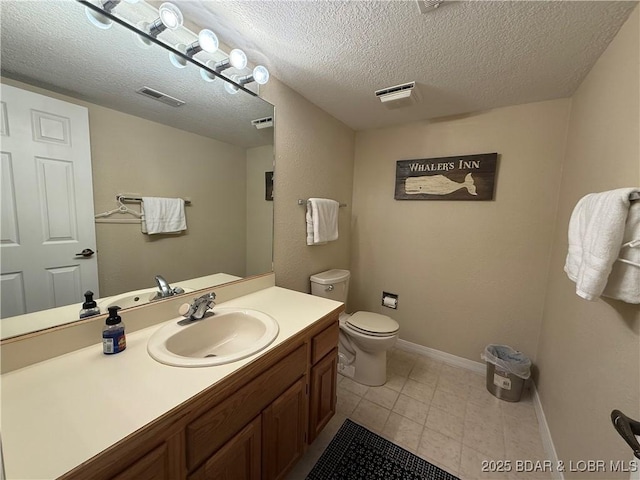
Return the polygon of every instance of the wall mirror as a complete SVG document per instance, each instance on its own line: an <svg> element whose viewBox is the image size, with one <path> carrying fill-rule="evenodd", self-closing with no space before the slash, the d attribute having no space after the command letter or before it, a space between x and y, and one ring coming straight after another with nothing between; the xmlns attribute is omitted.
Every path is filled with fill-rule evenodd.
<svg viewBox="0 0 640 480"><path fill-rule="evenodd" d="M84 4L66 1L8 1L3 1L1 23L1 65L3 98L7 85L84 106L88 109L93 214L99 214L117 208L116 195L186 198L191 202L186 208L187 230L177 235L148 235L143 233L137 215L118 212L93 221L96 246L74 243L73 235L63 240L79 251L91 247L96 253L99 298L117 298L127 306L132 299L123 294L156 289L156 274L189 291L271 271L273 204L265 195L265 180L274 169L273 128L256 128L252 121L273 117L273 105L241 89L232 95L225 90L223 78L207 79L195 64L176 69L170 60L169 51L157 45L144 46L133 32L115 22L109 29L99 29L88 21ZM62 269L43 267L46 287L34 302L26 299L29 284L10 260L21 244L34 237L15 219L14 239L5 227L17 213L18 197L25 195L25 189L12 184L12 170L20 160L18 153L4 154L11 136L30 125L13 125L12 106L2 100L3 133L2 179L3 183L2 282L2 339L77 320L85 286L73 269L84 259L70 258ZM39 169L28 193L42 207L47 187L61 185L54 165ZM153 21L158 9L143 2L133 5L123 1L116 7L134 21ZM165 31L158 37L170 45L194 41L192 30ZM137 91L147 88L179 100L180 106L172 106ZM75 304L57 308L54 297L64 288L75 297ZM57 133L56 115L46 117L46 108L40 122ZM199 61L224 59L227 54L200 52ZM37 155L55 165L56 153L54 146ZM140 202L126 203L127 207L139 212Z"/></svg>

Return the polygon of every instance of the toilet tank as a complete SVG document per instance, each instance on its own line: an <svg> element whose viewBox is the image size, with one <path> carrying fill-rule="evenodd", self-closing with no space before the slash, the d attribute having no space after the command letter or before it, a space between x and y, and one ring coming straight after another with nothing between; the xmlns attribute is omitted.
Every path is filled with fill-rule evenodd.
<svg viewBox="0 0 640 480"><path fill-rule="evenodd" d="M311 286L311 293L315 296L319 296L346 303L347 299L350 274L348 270L333 269L310 276Z"/></svg>

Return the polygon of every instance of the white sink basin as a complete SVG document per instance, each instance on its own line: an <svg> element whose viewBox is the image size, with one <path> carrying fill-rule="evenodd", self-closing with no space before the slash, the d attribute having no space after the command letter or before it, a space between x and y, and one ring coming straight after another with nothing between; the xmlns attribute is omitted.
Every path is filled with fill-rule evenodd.
<svg viewBox="0 0 640 480"><path fill-rule="evenodd" d="M97 302L100 308L103 313L107 311L108 307L114 306L118 306L124 309L148 303L156 299L157 288L147 288L149 289L138 290L124 293L120 295L113 296ZM182 287L185 293L193 292L194 290L186 287Z"/></svg>
<svg viewBox="0 0 640 480"><path fill-rule="evenodd" d="M265 313L252 309L225 307L214 307L214 314L185 325L179 325L177 322L185 318L175 319L155 332L148 341L147 350L151 357L164 364L185 367L199 367L219 365L233 362L247 357L267 347L278 336L279 326L275 319Z"/></svg>

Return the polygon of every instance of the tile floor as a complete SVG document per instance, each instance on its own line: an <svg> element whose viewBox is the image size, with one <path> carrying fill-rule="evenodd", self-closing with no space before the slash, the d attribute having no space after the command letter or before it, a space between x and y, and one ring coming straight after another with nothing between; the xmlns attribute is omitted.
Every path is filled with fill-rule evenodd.
<svg viewBox="0 0 640 480"><path fill-rule="evenodd" d="M515 464L517 460L546 460L540 437L537 418L529 391L525 391L521 402L511 403L497 399L486 390L485 376L400 349L392 349L387 356L387 383L380 387L366 387L338 374L338 392L337 413L292 472L288 475L287 480L303 480L347 417L464 480L489 479L551 479L551 474L525 472ZM496 472L494 464L487 464L488 471L482 471L483 462L492 460L503 462L502 467L510 463L511 472Z"/></svg>

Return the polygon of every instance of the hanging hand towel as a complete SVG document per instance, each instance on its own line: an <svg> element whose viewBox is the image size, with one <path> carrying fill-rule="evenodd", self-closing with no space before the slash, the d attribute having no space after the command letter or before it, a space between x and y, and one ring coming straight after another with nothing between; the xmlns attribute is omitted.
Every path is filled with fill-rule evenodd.
<svg viewBox="0 0 640 480"><path fill-rule="evenodd" d="M568 239L569 247L564 269L570 279L576 282L576 294L588 300L596 300L604 291L614 264L619 255L624 236L630 205L629 195L640 190L636 188L624 188L605 192L586 195L577 204L571 216L569 226Z"/></svg>
<svg viewBox="0 0 640 480"><path fill-rule="evenodd" d="M329 241L333 241L338 239L338 215L339 203L333 200L318 198L310 198L307 202L307 211L306 215L307 229L307 245L318 245L327 243Z"/></svg>
<svg viewBox="0 0 640 480"><path fill-rule="evenodd" d="M620 250L619 259L624 259L635 264L633 265L620 261L615 261L608 279L607 285L602 295L611 298L618 299L631 304L640 304L640 245L634 247L630 245ZM640 201L631 202L627 218L624 236L622 241L624 245L636 241L640 242Z"/></svg>
<svg viewBox="0 0 640 480"><path fill-rule="evenodd" d="M187 226L183 199L179 198L142 197L142 209L143 213L142 222L142 232L150 234L177 233L186 230Z"/></svg>

